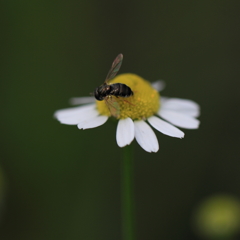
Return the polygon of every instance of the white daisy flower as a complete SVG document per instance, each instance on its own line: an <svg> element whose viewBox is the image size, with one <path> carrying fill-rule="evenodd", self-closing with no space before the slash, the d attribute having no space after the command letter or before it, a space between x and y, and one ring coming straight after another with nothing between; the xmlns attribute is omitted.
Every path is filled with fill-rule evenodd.
<svg viewBox="0 0 240 240"><path fill-rule="evenodd" d="M156 152L159 150L159 146L157 138L151 126L160 132L171 137L182 138L184 137L184 133L176 127L188 129L198 129L200 121L196 119L200 113L200 109L198 104L190 100L175 98L160 97L158 90L159 91L163 89L164 85L162 81L158 81L152 84L140 77L134 74L120 74L108 83L110 84L119 83L126 84L132 90L133 95L126 98L121 97L109 96L110 105L106 100L102 101L98 101L93 97L89 97L75 98L71 99L71 103L82 105L77 107L59 110L54 113L54 117L63 124L72 125L76 125L80 129L88 129L97 127L102 125L111 117L118 119L118 122L116 134L116 140L119 147L123 147L130 144L135 139L144 150L148 152ZM118 112L117 114L113 114L110 108L116 108Z"/></svg>

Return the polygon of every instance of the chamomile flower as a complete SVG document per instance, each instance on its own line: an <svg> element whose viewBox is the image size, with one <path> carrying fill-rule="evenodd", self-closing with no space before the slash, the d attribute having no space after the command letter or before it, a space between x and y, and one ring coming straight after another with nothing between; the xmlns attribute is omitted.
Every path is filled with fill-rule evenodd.
<svg viewBox="0 0 240 240"><path fill-rule="evenodd" d="M107 122L110 117L115 117L118 121L116 135L116 140L119 147L123 147L131 143L135 139L144 150L148 152L157 152L159 148L158 140L154 132L150 126L162 133L169 136L179 138L183 138L184 134L178 127L188 129L198 129L200 121L197 118L200 113L199 105L193 101L184 99L160 97L159 91L163 89L163 82L159 81L152 84L135 74L121 74L111 80L108 84L113 84L117 83L124 84L130 88L133 94L127 97L116 96L112 95L102 101L98 101L93 97L74 98L70 100L72 104L81 106L59 110L54 113L55 118L62 124L75 125L80 129L88 129L100 126Z"/></svg>

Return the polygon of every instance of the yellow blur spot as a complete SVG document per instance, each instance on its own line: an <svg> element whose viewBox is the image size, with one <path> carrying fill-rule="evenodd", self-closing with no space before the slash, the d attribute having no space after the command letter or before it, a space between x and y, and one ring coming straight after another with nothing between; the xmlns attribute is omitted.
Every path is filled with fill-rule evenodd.
<svg viewBox="0 0 240 240"><path fill-rule="evenodd" d="M206 200L200 205L195 214L195 221L194 219L196 229L199 234L207 237L211 239L228 239L235 234L240 231L240 204L239 200L233 197L225 195L220 195L218 196L214 196Z"/></svg>

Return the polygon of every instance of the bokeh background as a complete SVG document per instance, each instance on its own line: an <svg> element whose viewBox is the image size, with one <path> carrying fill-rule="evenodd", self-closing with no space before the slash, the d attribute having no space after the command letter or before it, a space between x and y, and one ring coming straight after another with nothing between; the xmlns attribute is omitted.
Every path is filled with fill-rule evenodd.
<svg viewBox="0 0 240 240"><path fill-rule="evenodd" d="M229 196L239 203L240 192L239 105L240 69L239 65L240 43L240 2L227 0L177 1L112 1L108 0L33 1L16 1L1 1L0 13L1 39L0 74L1 78L0 99L1 110L0 139L0 239L8 240L101 239L122 239L121 226L121 207L120 194L122 149L118 148L115 138L116 125L110 122L96 129L81 131L75 126L60 125L53 117L54 110L69 107L68 101L71 97L86 96L103 82L113 60L119 53L123 53L124 59L120 73L129 72L135 73L151 81L163 78L167 85L162 95L172 97L192 99L201 105L201 125L199 131L183 130L186 134L183 140L168 137L156 132L160 146L159 152L153 155L146 152L134 141L134 159L137 232L137 239L163 239L168 240L191 239L196 240L208 238L196 233L193 219L197 208L207 199L220 195ZM239 239L239 233L233 232L233 239Z"/></svg>

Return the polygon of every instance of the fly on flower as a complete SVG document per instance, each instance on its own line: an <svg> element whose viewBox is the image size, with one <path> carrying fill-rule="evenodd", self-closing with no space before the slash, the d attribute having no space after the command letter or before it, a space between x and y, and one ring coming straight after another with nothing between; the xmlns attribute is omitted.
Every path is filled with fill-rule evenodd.
<svg viewBox="0 0 240 240"><path fill-rule="evenodd" d="M119 70L122 64L123 59L123 55L119 54L114 60L105 80L104 83L95 89L94 94L95 98L99 101L105 100L106 105L107 105L112 116L117 117L119 117L120 113L120 106L116 98L121 97L125 97L123 98L129 97L133 95L133 92L130 87L129 88L126 84L120 83L118 83L108 84L110 80L111 80L115 77Z"/></svg>
<svg viewBox="0 0 240 240"><path fill-rule="evenodd" d="M177 138L183 138L184 134L178 127L188 129L198 129L200 122L197 118L200 114L200 108L198 104L193 101L185 99L162 97L159 93L164 87L163 81L157 81L152 84L138 75L130 73L117 75L122 63L123 55L120 53L114 61L105 81L101 86L97 87L94 93L94 97L83 97L70 99L72 104L81 106L66 109L62 109L55 112L54 117L63 124L72 125L76 125L80 129L88 129L97 127L102 125L107 121L109 117L115 117L118 121L116 136L116 140L119 147L123 147L130 144L135 139L144 150L148 152L157 152L159 148L158 140L150 125L158 131L166 135Z"/></svg>

